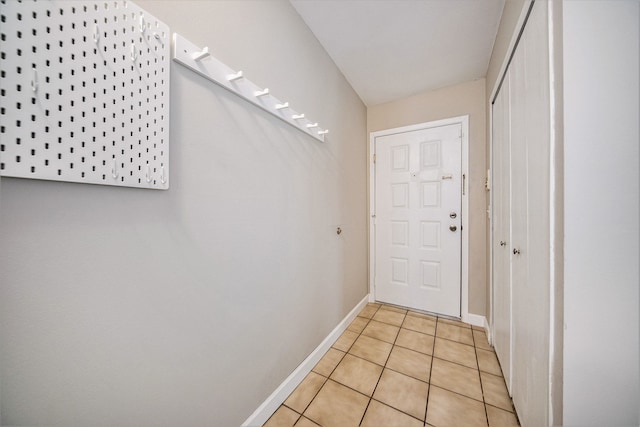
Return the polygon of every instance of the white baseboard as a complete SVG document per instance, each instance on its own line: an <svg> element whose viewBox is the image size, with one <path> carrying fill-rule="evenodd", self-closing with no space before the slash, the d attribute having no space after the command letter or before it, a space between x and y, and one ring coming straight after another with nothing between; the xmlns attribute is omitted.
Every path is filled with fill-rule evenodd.
<svg viewBox="0 0 640 427"><path fill-rule="evenodd" d="M470 324L474 326L483 327L487 332L488 330L488 324L485 316L469 313L465 316L463 316L463 321Z"/></svg>
<svg viewBox="0 0 640 427"><path fill-rule="evenodd" d="M369 301L369 295L366 295L302 363L294 370L272 394L266 399L242 425L242 427L251 427L262 426L288 397L302 381L345 330Z"/></svg>
<svg viewBox="0 0 640 427"><path fill-rule="evenodd" d="M463 315L462 321L470 324L476 326L484 328L489 344L493 345L491 332L489 323L485 316L468 313L465 315Z"/></svg>

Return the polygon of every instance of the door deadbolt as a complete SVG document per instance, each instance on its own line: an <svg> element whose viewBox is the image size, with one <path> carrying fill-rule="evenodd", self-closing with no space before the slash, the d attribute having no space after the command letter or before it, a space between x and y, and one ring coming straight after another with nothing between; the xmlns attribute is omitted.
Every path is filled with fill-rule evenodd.
<svg viewBox="0 0 640 427"><path fill-rule="evenodd" d="M451 212L449 216L451 217L449 218L455 219L457 217L457 213L455 212Z"/></svg>
<svg viewBox="0 0 640 427"><path fill-rule="evenodd" d="M455 232L457 230L457 226L453 225L452 225L449 227L450 231Z"/></svg>

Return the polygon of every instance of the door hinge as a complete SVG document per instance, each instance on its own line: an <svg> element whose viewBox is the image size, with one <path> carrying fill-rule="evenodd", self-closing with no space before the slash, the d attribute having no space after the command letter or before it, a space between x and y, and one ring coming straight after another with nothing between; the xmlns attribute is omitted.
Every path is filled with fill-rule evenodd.
<svg viewBox="0 0 640 427"><path fill-rule="evenodd" d="M376 161L376 155L374 152L373 157L373 162L375 165Z"/></svg>

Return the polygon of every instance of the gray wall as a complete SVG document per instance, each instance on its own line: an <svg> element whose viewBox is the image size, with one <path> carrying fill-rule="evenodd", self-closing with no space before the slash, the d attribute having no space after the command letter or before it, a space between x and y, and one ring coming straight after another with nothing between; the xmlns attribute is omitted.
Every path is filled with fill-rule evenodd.
<svg viewBox="0 0 640 427"><path fill-rule="evenodd" d="M199 46L207 45L216 57L319 122L331 131L324 145L175 63L171 67L171 190L158 191L3 178L0 196L0 379L2 425L163 426L231 426L241 424L367 293L366 202L366 108L287 1L136 1L142 7ZM339 224L344 231L339 238L334 231Z"/></svg>
<svg viewBox="0 0 640 427"><path fill-rule="evenodd" d="M639 40L640 2L622 1L563 2L564 78L564 255L564 424L568 426L639 425L640 378L639 373L639 224L639 142L640 90L638 78L640 74Z"/></svg>

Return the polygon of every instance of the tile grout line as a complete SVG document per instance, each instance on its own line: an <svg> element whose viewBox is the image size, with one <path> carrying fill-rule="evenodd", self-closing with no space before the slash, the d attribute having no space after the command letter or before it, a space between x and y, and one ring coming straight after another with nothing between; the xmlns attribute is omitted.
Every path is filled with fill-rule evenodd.
<svg viewBox="0 0 640 427"><path fill-rule="evenodd" d="M348 353L351 357L359 359L369 363L375 364L375 365L403 375L408 377L419 381L427 384L430 382L413 376L408 374L386 366L385 365L381 365L377 363L365 358L355 354ZM366 335L362 335L387 344L392 344L392 350L396 347L413 352L426 356L433 358L433 355L426 353L421 352L395 343L391 343L387 341L384 341L378 338ZM347 387L352 388L346 385L344 385ZM463 364L459 366L464 366ZM353 389L351 390L358 391ZM343 385L345 384L340 383ZM397 338L396 341L397 343ZM445 359L440 359L443 360ZM468 368L471 369L473 368Z"/></svg>
<svg viewBox="0 0 640 427"><path fill-rule="evenodd" d="M472 333L472 338L474 345L474 353L476 357L476 361L478 368L478 374L480 385L482 396L482 401L485 415L486 425L489 426L489 423L487 407L482 379L480 366L478 358L478 354L475 339L473 332Z"/></svg>
<svg viewBox="0 0 640 427"><path fill-rule="evenodd" d="M437 331L439 322L439 317L436 317L436 325L434 331L434 337L432 349L431 362L430 370L429 375L429 385L427 395L427 400L425 406L425 414L424 425L427 426L427 421L426 421L428 413L429 399L431 390L432 382L433 364L433 360L435 357L435 347L437 335Z"/></svg>
<svg viewBox="0 0 640 427"><path fill-rule="evenodd" d="M433 354L423 353L397 344L397 336L392 349L397 347L432 357L432 361L429 378L431 378L433 363L433 358L436 358L445 362L454 364L463 368L475 370L480 373L479 364L476 356L477 369L448 359L444 359L440 357L437 357ZM474 355L475 353L475 340L473 345L466 344L461 342L441 337L436 337L437 333L437 328L441 323L445 325L452 326L446 322L440 322L440 318L436 318L436 328L434 332L435 335L428 334L420 331L416 331L402 327L404 323L398 328L434 337L434 343L432 346L432 353L435 353L435 339L442 339L446 341L459 343L474 348ZM465 398L473 400L480 403L485 404L484 399L480 400L459 392L449 389L445 387L439 386L442 389ZM407 374L387 367L386 362L383 368L409 377L422 382L426 382L429 386L429 390L428 394L430 394L431 381L425 381ZM350 355L352 356L375 364L381 366L376 363L356 355ZM414 416L396 408L393 409L397 410L416 419ZM383 342L387 342L374 337L369 337ZM372 397L371 399L386 405L384 402L380 402ZM426 424L426 410L425 413L425 419L424 423ZM409 316L409 311L405 317L405 318ZM387 324L391 326L398 327L395 325ZM357 392L358 390L352 389L353 390ZM370 336L362 334L364 336ZM489 351L488 349L483 351ZM497 375L489 374L495 376Z"/></svg>
<svg viewBox="0 0 640 427"><path fill-rule="evenodd" d="M316 398L320 391L325 385L328 382L329 378L314 372L317 375L324 377L325 379L322 384L318 389L309 402L305 407L300 413L301 417L304 413L309 407L315 398ZM291 409L295 411L297 413L296 409L290 408ZM292 392L290 396L295 392L295 389L294 392ZM285 402L282 405L286 406Z"/></svg>
<svg viewBox="0 0 640 427"><path fill-rule="evenodd" d="M345 358L347 354L351 354L349 352L355 343L362 335L362 333L373 319L374 316L376 315L383 305L381 303L377 308L368 320L358 335L358 336L349 347L346 352L341 361ZM361 424L367 411L373 395L375 391L375 386L371 396L367 396L369 400L361 418L359 425ZM345 385L340 383L338 383L361 394L365 395L364 394ZM340 362L336 366L332 372L336 369ZM359 357L352 354L350 355L354 357ZM362 358L360 359L367 360ZM376 385L377 388L377 382ZM384 366L383 369L384 371ZM379 383L379 378L378 381Z"/></svg>
<svg viewBox="0 0 640 427"><path fill-rule="evenodd" d="M465 394L445 387L441 385L433 385L436 387L454 394L485 404L483 396L482 401L470 396ZM475 369L466 365L459 363L458 362L433 355L432 357L445 362L449 363L468 369L475 370L480 373L479 365L476 354L476 362L479 369ZM448 341L464 344L456 341L450 340L446 338L440 337L435 337L438 339L442 339ZM474 355L475 353L475 340L473 345L471 346L467 344L466 345L474 348ZM435 338L434 341L434 347L433 351L435 354ZM480 383L482 384L481 378L480 379ZM440 321L436 324L439 325ZM482 385L481 386L481 392L482 390ZM446 322L443 324L447 324Z"/></svg>
<svg viewBox="0 0 640 427"><path fill-rule="evenodd" d="M300 418L296 422L301 418L306 411L322 389L327 383L330 379L330 377L337 368L337 367L344 359L355 342L362 334L362 332L367 325L368 325L372 318L369 318L366 323L362 330L358 334L358 336L354 340L349 347L344 353L345 353L340 360L325 379L322 385L314 395L304 409L300 414ZM321 362L319 361L314 366L311 371L317 375L324 376L312 370L317 366L317 364ZM298 413L295 409L289 408L284 402L283 405L297 413ZM329 350L322 356L323 357L327 354ZM376 308L376 312L378 311L380 307ZM339 349L335 348L337 351L343 351ZM334 348L332 345L329 349ZM346 331L348 330L348 326L345 330ZM353 321L348 325L350 326ZM356 319L358 316L356 314ZM341 385L341 383L337 383ZM314 423L316 422L312 420Z"/></svg>
<svg viewBox="0 0 640 427"><path fill-rule="evenodd" d="M433 366L434 358L470 369L474 369L468 366L446 359L435 356L435 351L436 339L440 338L446 341L465 345L473 347L480 384L483 404L487 426L489 426L487 403L485 399L485 395L479 363L478 350L480 349L477 345L473 327L471 330L472 345L449 338L437 337L438 328L442 325L453 326L464 330L469 329L462 326L452 325L438 316L427 314L428 318L435 321L435 325L432 348L432 354L429 354L396 344L402 329L416 333L429 336L431 335L426 332L403 327L412 310L404 309L404 313L394 310L384 310L403 314L403 319L400 325L389 323L374 319L374 316L379 313L381 309L385 308L385 304L375 304L378 306L370 317L360 316L360 312L356 317L361 317L367 321L358 333L352 330L357 336L345 351L332 346L330 348L344 353L333 368L326 377L318 372L314 371L319 362L310 371L317 375L323 376L325 379L322 384L301 413L283 403L281 406L286 407L298 415L294 424L299 422L304 416L304 413L310 406L317 397L319 393L330 380L368 398L368 401L359 423L361 425L368 410L373 400L382 405L388 406L399 412L419 421L419 419L408 413L385 403L373 397L378 387L383 373L386 369L401 374L418 381L426 382L422 380L387 367L390 357L396 347L411 351L431 357L429 371L427 395L423 425L428 427L427 420L426 422L431 391L431 382L433 371ZM353 357L381 366L365 358L349 353L358 339L363 336L393 345L382 367L382 371L369 397L361 392L330 378L348 354ZM363 333L373 320L379 323L390 326L397 327L398 331L392 343ZM445 388L443 389L455 394L478 401L462 393L459 393ZM488 373L488 374L499 378L499 375ZM421 318L421 316L410 316L412 317ZM503 374L501 377L506 384ZM481 349L489 352L492 350ZM325 357L329 350L322 356ZM516 411L511 411L514 415ZM423 313L416 312L418 315ZM315 421L311 420L316 425Z"/></svg>
<svg viewBox="0 0 640 427"><path fill-rule="evenodd" d="M355 343L362 335L362 333L366 327L371 321L373 317L379 310L381 306L381 304L375 311L371 317L372 318L368 318L367 322L354 340L344 353L345 353L339 362L338 362L329 375L326 380L311 400L305 409L305 412L325 385L330 379L330 377L347 355L350 354L349 352ZM363 394L359 392L334 380L331 380L338 384L342 385L361 394ZM361 312L362 310L356 316L356 319ZM350 323L346 330L348 330L348 327L352 325ZM365 412L366 414L366 407ZM368 409L368 403L367 406Z"/></svg>
<svg viewBox="0 0 640 427"><path fill-rule="evenodd" d="M441 357L439 357L433 356L433 357L446 362L469 369L476 370L480 370L469 366L449 359L445 359Z"/></svg>
<svg viewBox="0 0 640 427"><path fill-rule="evenodd" d="M383 368L381 373L372 392L364 412L358 425L361 425L367 412L376 390L378 386L383 374L387 364L396 342L399 335L400 330L407 316L408 311L406 311L402 322L399 327L398 333L395 338L390 351L383 366ZM380 309L383 306L381 305L376 312L377 313ZM373 320L373 317L370 319ZM402 410L401 412L405 413ZM398 408L393 408L396 409Z"/></svg>
<svg viewBox="0 0 640 427"><path fill-rule="evenodd" d="M488 412L486 409L487 406L490 406L510 412L515 416L519 427L520 425L519 418L518 418L512 398L509 394L508 389L506 385L506 379L499 360L498 359L498 364L500 368L500 375L497 375L491 372L480 370L479 363L478 364L481 380L482 385L482 380L481 373L485 373L485 375L489 375L495 377L501 378L503 383L509 399L511 403L511 410L509 411L495 405L484 402L485 404L485 410L487 413L487 419L488 417ZM479 350L490 352L495 354L495 349L476 348ZM475 335L473 335L474 341L474 347L475 345ZM484 390L483 392L483 401L484 399Z"/></svg>
<svg viewBox="0 0 640 427"><path fill-rule="evenodd" d="M361 425L368 410L372 399L381 377L383 372L384 372L384 367L383 365L382 370L380 376L377 381L376 385L372 391L366 406L359 423L358 426L360 426ZM379 311L382 306L381 304L371 318L370 321L374 320L373 319L373 316ZM368 325L369 321L367 324ZM364 327L363 330L364 332ZM365 360L367 359L362 359ZM385 364L386 366L386 361Z"/></svg>
<svg viewBox="0 0 640 427"><path fill-rule="evenodd" d="M426 381L395 369L384 366L360 356L348 353L350 357L356 358L383 368L421 382L423 383L430 384L430 381ZM483 401L460 392L452 390L440 385L435 387L437 387L457 395L482 403ZM436 359L454 364L461 367L472 370L477 370L464 365L459 364L446 359L438 358ZM411 351L433 358L433 356L429 354L418 352L414 350L397 345L393 345L396 347ZM336 382L352 390L364 395L365 394L334 379L331 380ZM414 416L396 408L399 411L416 418ZM432 368L430 370L430 375L431 377ZM377 401L377 399L372 399ZM494 376L493 374L489 374Z"/></svg>

